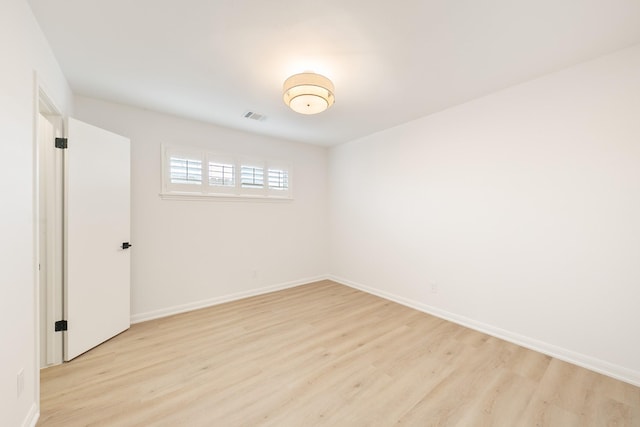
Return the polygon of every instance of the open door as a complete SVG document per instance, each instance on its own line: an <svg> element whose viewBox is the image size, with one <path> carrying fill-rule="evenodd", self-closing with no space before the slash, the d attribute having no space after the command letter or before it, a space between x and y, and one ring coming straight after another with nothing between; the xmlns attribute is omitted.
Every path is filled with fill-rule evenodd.
<svg viewBox="0 0 640 427"><path fill-rule="evenodd" d="M67 329L64 338L64 361L70 360L125 330L130 327L130 223L130 143L128 139L69 117L67 126L68 146L65 163L65 285L64 309Z"/></svg>

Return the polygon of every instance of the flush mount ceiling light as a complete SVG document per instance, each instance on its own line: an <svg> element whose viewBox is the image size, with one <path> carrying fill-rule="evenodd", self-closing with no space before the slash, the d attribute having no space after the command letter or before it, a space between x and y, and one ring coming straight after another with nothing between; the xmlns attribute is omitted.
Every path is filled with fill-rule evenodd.
<svg viewBox="0 0 640 427"><path fill-rule="evenodd" d="M308 115L320 113L330 107L334 102L334 85L329 79L321 75L310 72L303 72L305 73L295 74L285 80L283 87L283 98L285 103L293 110L299 113Z"/></svg>

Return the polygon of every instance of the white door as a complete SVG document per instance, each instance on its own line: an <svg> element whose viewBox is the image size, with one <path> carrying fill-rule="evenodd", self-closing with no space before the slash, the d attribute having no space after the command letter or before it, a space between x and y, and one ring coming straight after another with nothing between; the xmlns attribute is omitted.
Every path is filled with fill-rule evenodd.
<svg viewBox="0 0 640 427"><path fill-rule="evenodd" d="M67 128L68 144L65 165L65 198L66 212L65 233L65 317L67 324L64 347L64 359L68 361L129 328L130 324L130 249L123 248L123 243L130 242L130 144L128 139L69 117Z"/></svg>

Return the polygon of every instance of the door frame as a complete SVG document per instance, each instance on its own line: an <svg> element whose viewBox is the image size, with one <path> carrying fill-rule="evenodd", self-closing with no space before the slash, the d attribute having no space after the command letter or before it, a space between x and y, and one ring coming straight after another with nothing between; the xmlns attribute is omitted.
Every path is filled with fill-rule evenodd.
<svg viewBox="0 0 640 427"><path fill-rule="evenodd" d="M40 411L40 387L41 351L49 351L41 346L41 322L40 289L41 285L39 268L41 247L40 242L40 198L41 192L46 191L40 185L40 164L43 154L40 149L39 134L39 122L41 114L46 116L53 125L55 136L63 136L65 131L62 111L51 96L50 92L36 71L34 71L33 99L32 156L33 179L32 183L33 241L33 265L34 287L33 291L34 299L34 346L35 350L34 359L34 388L37 399L37 411ZM62 363L62 334L57 334L52 330L47 329L47 343L55 343L52 352L52 364ZM48 297L53 297L52 301L47 301L48 307L53 307L55 312L50 314L62 313L63 305L62 283L53 282L54 287L48 293ZM55 242L55 247L61 247L62 240ZM55 173L60 173L60 183L62 183L62 168ZM62 259L63 253L53 255ZM61 157L59 165L64 161ZM63 269L63 263L58 266Z"/></svg>

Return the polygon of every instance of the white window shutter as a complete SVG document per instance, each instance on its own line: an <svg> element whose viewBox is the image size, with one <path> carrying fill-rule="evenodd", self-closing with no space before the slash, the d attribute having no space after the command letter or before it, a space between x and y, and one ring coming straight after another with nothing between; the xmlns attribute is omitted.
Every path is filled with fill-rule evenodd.
<svg viewBox="0 0 640 427"><path fill-rule="evenodd" d="M171 198L185 196L192 198L221 196L226 197L241 197L291 199L291 179L292 170L290 166L283 162L254 159L246 159L240 160L230 155L182 148L162 147L162 158L163 166L162 181L163 195Z"/></svg>

